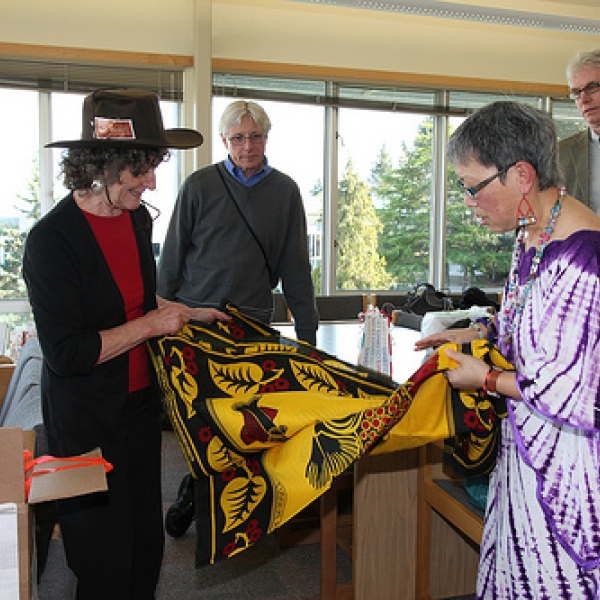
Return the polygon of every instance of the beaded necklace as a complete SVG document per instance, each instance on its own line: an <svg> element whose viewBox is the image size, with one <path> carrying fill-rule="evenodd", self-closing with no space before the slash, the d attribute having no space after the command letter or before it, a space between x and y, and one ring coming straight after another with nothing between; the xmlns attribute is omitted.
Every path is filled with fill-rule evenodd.
<svg viewBox="0 0 600 600"><path fill-rule="evenodd" d="M522 314L525 304L534 282L537 277L540 263L561 211L563 198L566 194L566 188L560 187L559 197L552 209L547 225L540 234L535 255L532 260L530 271L524 288L521 292L518 280L518 269L521 252L527 233L525 227L520 227L515 244L511 266L511 270L507 287L505 307L503 311L503 341L507 344L511 344L516 325L517 318ZM510 320L513 309L512 321Z"/></svg>

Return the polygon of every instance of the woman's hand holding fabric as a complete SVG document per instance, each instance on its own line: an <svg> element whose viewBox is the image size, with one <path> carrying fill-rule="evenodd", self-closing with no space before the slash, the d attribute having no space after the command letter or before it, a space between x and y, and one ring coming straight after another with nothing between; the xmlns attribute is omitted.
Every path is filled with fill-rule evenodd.
<svg viewBox="0 0 600 600"><path fill-rule="evenodd" d="M458 389L481 389L484 384L486 376L489 370L489 366L485 362L478 358L447 348L443 350L449 358L458 364L455 368L449 369L445 373L446 378L451 385Z"/></svg>
<svg viewBox="0 0 600 600"><path fill-rule="evenodd" d="M101 340L101 351L96 363L101 364L128 351L151 338L169 334L172 335L178 332L189 320L189 309L184 305L169 302L163 304L158 308L150 311L144 315L114 328L100 332Z"/></svg>
<svg viewBox="0 0 600 600"><path fill-rule="evenodd" d="M425 350L431 348L436 348L446 343L453 343L458 345L472 341L478 338L478 332L472 328L465 328L463 329L447 329L443 331L426 337L419 340L415 343L415 351Z"/></svg>
<svg viewBox="0 0 600 600"><path fill-rule="evenodd" d="M146 319L152 333L147 338L155 337L167 334L176 334L190 319L190 310L185 305L174 302L170 302L161 306L157 309L148 312L142 319Z"/></svg>
<svg viewBox="0 0 600 600"><path fill-rule="evenodd" d="M190 315L190 320L200 321L203 322L208 323L212 322L216 320L226 321L230 321L231 317L227 314L217 309L211 308L195 308L189 309Z"/></svg>

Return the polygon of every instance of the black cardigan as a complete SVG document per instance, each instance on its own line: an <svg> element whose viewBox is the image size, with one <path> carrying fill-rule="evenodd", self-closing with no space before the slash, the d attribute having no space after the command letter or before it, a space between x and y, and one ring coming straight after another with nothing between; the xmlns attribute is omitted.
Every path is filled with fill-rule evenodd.
<svg viewBox="0 0 600 600"><path fill-rule="evenodd" d="M112 328L127 322L123 299L89 223L70 194L61 201L31 229L26 242L23 264L23 271L44 357L42 372L42 401L44 421L50 435L59 437L63 442L67 439L78 440L71 452L85 451L104 443L107 436L114 434L118 427L121 413L128 391L128 353L96 366L101 347L100 331ZM130 214L138 247L144 291L144 312L156 307L156 274L151 239L152 222L147 210L142 206Z"/></svg>

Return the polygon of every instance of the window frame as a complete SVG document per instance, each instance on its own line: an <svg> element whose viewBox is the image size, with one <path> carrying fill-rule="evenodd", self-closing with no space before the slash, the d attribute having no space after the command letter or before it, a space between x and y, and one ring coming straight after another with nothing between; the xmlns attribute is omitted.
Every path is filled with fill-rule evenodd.
<svg viewBox="0 0 600 600"><path fill-rule="evenodd" d="M505 87L511 83L504 82L496 87L473 87L470 81L457 82L455 86L449 81L444 85L415 85L400 74L394 83L385 83L311 77L308 73L298 74L267 73L248 70L226 68L227 61L222 61L222 66L213 70L213 95L256 100L276 100L282 102L313 104L324 107L326 124L324 146L327 150L323 167L323 236L321 241L322 271L321 287L324 295L344 294L336 288L335 264L336 260L338 181L338 161L336 141L339 109L345 107L393 112L419 113L431 116L434 124L433 168L431 202L429 279L439 289L446 287L445 259L447 243L446 224L447 189L446 185L448 165L446 155L450 117L466 117L478 108L495 100L510 98L533 105L553 115L554 104L575 107L573 101L568 98L568 89L564 85L564 93L560 86L541 86L539 91L530 86L512 85L513 90ZM383 290L360 290L365 293L377 293Z"/></svg>
<svg viewBox="0 0 600 600"><path fill-rule="evenodd" d="M337 211L337 156L333 139L336 132L339 107L349 107L374 110L427 113L432 115L435 124L434 185L432 192L432 220L430 232L430 280L437 287L444 287L444 255L446 244L444 223L446 199L445 178L445 149L449 116L467 116L477 105L477 101L496 95L503 98L510 96L523 101L530 99L554 116L553 109L554 104L562 108L575 105L568 98L568 86L522 84L515 82L478 81L476 86L474 81L431 77L431 84L426 82L427 77L405 74L383 74L378 72L354 74L338 69L331 69L331 75L316 74L310 67L298 67L295 72L288 72L276 65L245 65L244 61L213 60L213 95L234 94L259 100L277 100L287 102L313 103L325 108L323 184L324 190L323 238L318 242L323 262L322 287L324 295L338 294L335 288L335 254L332 250L336 237ZM108 78L109 85L114 85L127 72L143 75L139 80L129 78L130 86L147 87L149 71L155 74L154 89L160 95L175 94L178 102L183 102L183 76L185 68L194 66L192 57L137 57L124 53L111 54L110 60L123 63L106 66L98 56L83 52L84 60L61 61L56 58L1 58L0 63L0 86L39 90L43 95L58 86L59 77L41 79L39 73L52 67L53 73L61 69L67 74L61 85L78 92L90 91L108 79L106 73L120 74L117 78ZM44 101L40 105L40 148L50 140L49 119L50 104ZM52 198L48 191L50 172L40 152L40 193L42 198ZM25 298L0 301L0 314L11 311L15 304L22 308ZM276 80L277 84L263 90L246 85L251 80ZM302 80L310 82L313 87L318 87L323 93L308 93L302 89ZM375 90L377 98L368 100L360 97L360 90ZM29 66L22 72L29 74L18 81L19 64ZM161 83L168 72L175 74L165 85ZM145 62L149 64L130 67L124 63ZM578 119L575 112L567 110L570 119ZM434 98L433 102L425 103L423 98ZM92 77L80 75L76 73L92 73ZM396 96L406 99L395 101ZM30 75L37 71L37 78Z"/></svg>

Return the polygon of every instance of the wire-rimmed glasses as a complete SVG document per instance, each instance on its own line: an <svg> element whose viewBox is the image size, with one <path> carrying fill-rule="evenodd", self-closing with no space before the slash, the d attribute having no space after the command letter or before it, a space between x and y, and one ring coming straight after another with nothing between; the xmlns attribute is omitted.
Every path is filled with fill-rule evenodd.
<svg viewBox="0 0 600 600"><path fill-rule="evenodd" d="M266 134L258 133L252 133L247 135L239 134L226 138L233 146L242 146L248 141L253 145L261 143L266 139Z"/></svg>

